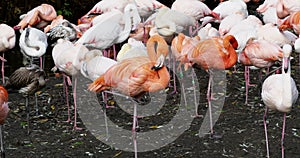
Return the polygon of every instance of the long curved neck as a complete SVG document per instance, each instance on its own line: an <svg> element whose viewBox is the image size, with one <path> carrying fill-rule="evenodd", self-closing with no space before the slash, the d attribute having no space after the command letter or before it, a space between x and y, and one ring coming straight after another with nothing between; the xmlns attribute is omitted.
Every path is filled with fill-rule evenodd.
<svg viewBox="0 0 300 158"><path fill-rule="evenodd" d="M168 46L166 42L162 37L158 35L155 35L151 37L147 42L147 49L148 55L150 59L150 60L155 62L158 58L160 55L167 56L168 54ZM157 48L155 51L155 43L157 43Z"/></svg>
<svg viewBox="0 0 300 158"><path fill-rule="evenodd" d="M237 61L238 57L237 53L236 53L235 49L237 49L238 45L238 43L236 39L235 40L234 36L229 35L224 38L223 43L225 48L228 52L226 61L225 65L225 69L229 68L235 65Z"/></svg>
<svg viewBox="0 0 300 158"><path fill-rule="evenodd" d="M155 82L153 83L152 81L150 86L149 88L149 92L153 92L163 89L168 86L168 84L170 80L170 76L168 71L166 67L165 66L163 67L159 70L157 71L159 79Z"/></svg>

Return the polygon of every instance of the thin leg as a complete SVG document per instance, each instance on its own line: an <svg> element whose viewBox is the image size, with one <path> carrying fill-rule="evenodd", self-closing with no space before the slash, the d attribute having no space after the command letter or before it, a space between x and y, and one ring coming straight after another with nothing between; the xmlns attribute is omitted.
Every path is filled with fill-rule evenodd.
<svg viewBox="0 0 300 158"><path fill-rule="evenodd" d="M0 125L0 135L1 149L1 158L5 158L5 153L3 144L3 140L2 129L3 125Z"/></svg>
<svg viewBox="0 0 300 158"><path fill-rule="evenodd" d="M245 82L245 89L246 93L245 104L248 104L248 90L249 86L248 88L249 84L249 67L247 66L245 66L244 74Z"/></svg>
<svg viewBox="0 0 300 158"><path fill-rule="evenodd" d="M285 128L286 124L285 126L286 122L286 113L284 113L283 119L282 134L281 142L282 154L282 158L284 158L284 142Z"/></svg>
<svg viewBox="0 0 300 158"><path fill-rule="evenodd" d="M71 123L70 114L70 109L69 100L68 95L69 97L68 93L69 95L68 90L68 86L66 82L66 78L67 79L65 74L63 74L63 83L65 91L66 102L68 109L68 119L65 121L69 123L70 121Z"/></svg>
<svg viewBox="0 0 300 158"><path fill-rule="evenodd" d="M184 100L186 108L187 106L187 102L185 90L184 82L181 82L181 85L183 93L182 93ZM179 69L180 73L180 78L182 81L183 77L183 74L181 66L179 67L180 71Z"/></svg>
<svg viewBox="0 0 300 158"><path fill-rule="evenodd" d="M3 59L2 61L2 69L1 67L2 75L2 82L4 86L5 84L4 71L4 61ZM2 56L3 58L4 59L4 52Z"/></svg>
<svg viewBox="0 0 300 158"><path fill-rule="evenodd" d="M40 68L44 69L43 68L43 59L41 55L40 60Z"/></svg>
<svg viewBox="0 0 300 158"><path fill-rule="evenodd" d="M212 120L212 114L211 99L211 85L213 77L212 73L209 73L209 79L207 93L208 106L209 110L210 123L211 135L212 135L214 134Z"/></svg>
<svg viewBox="0 0 300 158"><path fill-rule="evenodd" d="M82 130L82 128L77 127L77 108L76 93L77 81L77 77L75 77L74 85L73 89L73 93L74 105L74 128L72 129L77 130Z"/></svg>
<svg viewBox="0 0 300 158"><path fill-rule="evenodd" d="M266 107L263 119L264 123L265 136L266 146L267 154L267 158L271 157L269 155L269 149L268 140L267 127L266 118L267 120L268 107Z"/></svg>
<svg viewBox="0 0 300 158"><path fill-rule="evenodd" d="M26 101L25 105L27 113L27 119L26 117L27 121L27 133L29 136L30 132L30 122L29 117L30 109L28 105L28 96L29 98L28 94L26 97Z"/></svg>
<svg viewBox="0 0 300 158"><path fill-rule="evenodd" d="M107 121L106 108L103 109L104 113L105 124L106 130L106 134L108 140L109 137L108 126ZM103 101L105 100L104 97L105 99L104 93L103 91L102 94ZM106 102L103 103L108 104Z"/></svg>
<svg viewBox="0 0 300 158"><path fill-rule="evenodd" d="M39 112L38 108L38 104L37 93L35 93L35 108L36 114L37 116Z"/></svg>
<svg viewBox="0 0 300 158"><path fill-rule="evenodd" d="M174 89L173 94L176 93L177 93L176 82L176 63L175 56L173 62L172 60L173 64L173 83Z"/></svg>
<svg viewBox="0 0 300 158"><path fill-rule="evenodd" d="M115 45L114 43L113 48L114 60L116 60L117 52L115 46Z"/></svg>
<svg viewBox="0 0 300 158"><path fill-rule="evenodd" d="M132 132L134 147L135 154L135 158L137 158L137 148L136 133L137 119L137 103L134 103L134 110L133 119Z"/></svg>
<svg viewBox="0 0 300 158"><path fill-rule="evenodd" d="M194 90L194 97L195 111L195 116L193 117L203 117L203 116L198 114L198 105L196 93L195 79L194 78L196 75L194 71L194 69L192 69L192 82Z"/></svg>

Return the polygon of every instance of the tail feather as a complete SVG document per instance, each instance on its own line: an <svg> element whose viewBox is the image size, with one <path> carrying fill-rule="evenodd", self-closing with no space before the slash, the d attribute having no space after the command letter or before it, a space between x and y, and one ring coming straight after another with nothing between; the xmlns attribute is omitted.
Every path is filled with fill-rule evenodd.
<svg viewBox="0 0 300 158"><path fill-rule="evenodd" d="M88 87L88 91L89 90L93 92L99 92L103 91L107 89L109 89L109 87L105 86L105 83L104 76L101 76L91 83Z"/></svg>

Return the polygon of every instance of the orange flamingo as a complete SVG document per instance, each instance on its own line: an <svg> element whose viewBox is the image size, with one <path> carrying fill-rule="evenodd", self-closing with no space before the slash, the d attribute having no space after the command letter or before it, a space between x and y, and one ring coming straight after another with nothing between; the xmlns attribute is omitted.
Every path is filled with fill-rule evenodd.
<svg viewBox="0 0 300 158"><path fill-rule="evenodd" d="M148 40L147 45L147 49L149 57L144 57L144 56L129 58L121 61L110 68L103 74L98 78L91 84L89 85L88 90L95 92L100 92L111 88L115 88L125 95L130 96L137 99L146 92L154 92L163 89L168 86L169 81L170 77L169 73L167 69L163 64L164 58L168 53L168 46L166 42L162 37L158 35L154 35ZM137 157L137 150L136 135L135 131L137 119L136 112L136 104L134 104L134 109L133 124L132 129L134 141L135 157ZM157 43L157 54L155 54L155 43Z"/></svg>
<svg viewBox="0 0 300 158"><path fill-rule="evenodd" d="M5 156L3 144L2 127L7 116L9 111L8 104L8 95L7 91L4 87L0 86L0 134L1 150L1 157L4 158Z"/></svg>
<svg viewBox="0 0 300 158"><path fill-rule="evenodd" d="M213 128L211 110L211 84L213 79L213 75L210 70L214 69L221 70L227 69L232 67L236 64L237 60L237 54L235 50L237 49L238 45L237 41L234 36L228 35L223 38L219 37L214 37L197 42L191 42L192 45L182 46L183 42L178 42L177 48L181 49L181 61L185 61L191 65L199 66L205 70L209 72L209 78L207 94L210 118L210 131L213 135ZM186 37L181 35L183 39Z"/></svg>
<svg viewBox="0 0 300 158"><path fill-rule="evenodd" d="M41 5L34 8L28 12L27 13L27 14L21 16L21 20L18 25L14 26L14 29L17 30L23 30L25 27L30 26L35 26L38 28L43 28L51 21L55 19L57 15L56 11L53 6L52 6L48 4L41 4Z"/></svg>
<svg viewBox="0 0 300 158"><path fill-rule="evenodd" d="M290 28L294 29L294 30L299 36L300 32L300 11L299 11L292 13L289 17L284 20L282 24L278 27L280 31L285 30Z"/></svg>

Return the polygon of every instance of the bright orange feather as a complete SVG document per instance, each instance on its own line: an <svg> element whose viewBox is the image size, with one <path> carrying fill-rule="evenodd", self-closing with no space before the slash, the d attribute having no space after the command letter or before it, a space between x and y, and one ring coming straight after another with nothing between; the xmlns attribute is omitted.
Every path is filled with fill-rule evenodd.
<svg viewBox="0 0 300 158"><path fill-rule="evenodd" d="M91 84L89 85L88 89L95 92L99 92L107 89L114 88L118 90L122 93L129 96L135 97L140 95L146 92L154 92L163 89L168 85L170 78L169 72L165 66L158 70L152 69L156 62L157 57L162 54L166 54L168 51L168 46L161 36L157 35L150 38L147 43L147 48L149 57L137 57L125 59L113 66ZM158 43L157 50L157 54L155 54L154 45L155 41Z"/></svg>

